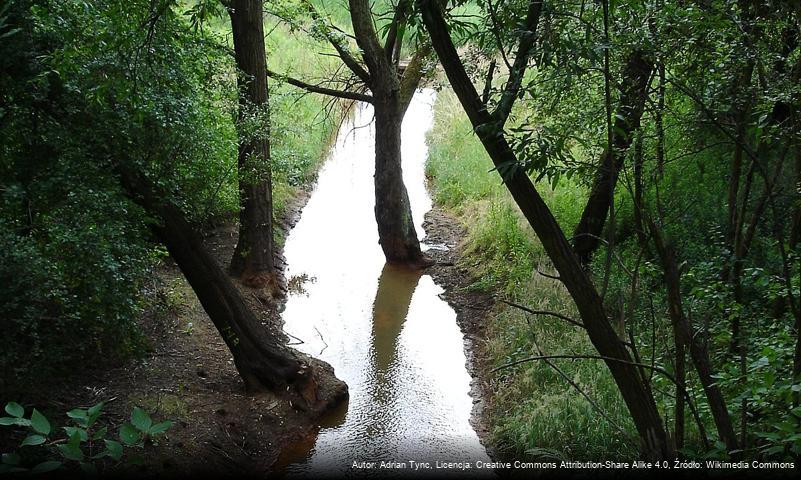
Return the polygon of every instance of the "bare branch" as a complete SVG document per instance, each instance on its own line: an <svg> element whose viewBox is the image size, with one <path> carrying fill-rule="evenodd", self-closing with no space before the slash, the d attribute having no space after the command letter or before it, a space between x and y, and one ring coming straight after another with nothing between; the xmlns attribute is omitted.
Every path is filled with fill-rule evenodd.
<svg viewBox="0 0 801 480"><path fill-rule="evenodd" d="M488 69L485 81L485 85L483 91L481 100L484 104L488 103L491 90L494 72L496 67L496 62L494 58L490 63Z"/></svg>
<svg viewBox="0 0 801 480"><path fill-rule="evenodd" d="M276 78L289 84L313 93L317 93L334 97L372 103L373 101L373 97L369 95L355 92L338 90L308 83L282 74L277 73L267 69L267 75L272 78Z"/></svg>
<svg viewBox="0 0 801 480"><path fill-rule="evenodd" d="M339 39L326 29L323 33L325 37L333 47L345 65L368 86L371 84L371 78L368 72L356 59L350 52L346 45L342 44ZM317 21L325 21L332 30L339 30L322 17L313 5L307 1L303 2L312 18Z"/></svg>
<svg viewBox="0 0 801 480"><path fill-rule="evenodd" d="M555 312L540 310L534 310L522 305L502 299L501 301L506 304L513 307L533 315L545 315L555 317L563 320L573 325L577 326L581 328L585 328L582 323L564 315Z"/></svg>

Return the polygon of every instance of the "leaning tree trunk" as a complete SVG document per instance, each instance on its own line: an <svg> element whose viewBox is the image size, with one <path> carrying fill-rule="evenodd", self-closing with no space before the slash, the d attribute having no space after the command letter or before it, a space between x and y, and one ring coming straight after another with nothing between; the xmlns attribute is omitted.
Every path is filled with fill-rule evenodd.
<svg viewBox="0 0 801 480"><path fill-rule="evenodd" d="M123 185L130 197L159 221L150 226L154 233L165 245L192 288L204 309L224 340L233 357L235 365L248 391L270 391L289 395L300 401L299 406L315 408L338 401L346 396L347 387L334 377L330 367L321 363L310 364L268 332L252 312L230 279L203 246L199 236L179 208L164 198L144 176L128 168L117 166Z"/></svg>
<svg viewBox="0 0 801 480"><path fill-rule="evenodd" d="M379 235L379 241L388 263L400 263L410 265L423 265L428 261L422 253L415 228L407 191L403 180L401 146L401 126L405 110L401 107L397 90L384 94L375 93L375 175L374 179L375 197L375 214Z"/></svg>
<svg viewBox="0 0 801 480"><path fill-rule="evenodd" d="M514 168L502 178L515 202L541 241L545 250L577 307L591 342L604 360L616 383L638 431L644 456L650 459L674 458L675 452L670 443L661 417L646 381L612 326L604 309L602 300L553 215L528 176L520 168ZM436 0L418 0L425 25L441 63L454 90L489 156L500 172L502 167L519 165L517 157L507 141L503 131L495 124L467 74L451 39L445 22Z"/></svg>
<svg viewBox="0 0 801 480"><path fill-rule="evenodd" d="M654 67L653 63L642 51L636 50L630 55L622 73L620 93L620 105L612 132L611 147L603 152L587 203L574 233L574 249L583 265L590 261L592 255L599 246L609 208L613 200L615 187L628 149L632 143L634 134L639 127L647 94L647 87Z"/></svg>
<svg viewBox="0 0 801 480"><path fill-rule="evenodd" d="M272 202L268 108L266 57L264 42L262 0L231 0L229 13L231 20L236 64L240 71L238 76L239 100L239 119L240 127L245 119L255 113L264 116L263 128L256 133L240 128L238 160L238 171L240 198L239 237L230 265L231 273L240 277L244 284L257 287L274 285Z"/></svg>

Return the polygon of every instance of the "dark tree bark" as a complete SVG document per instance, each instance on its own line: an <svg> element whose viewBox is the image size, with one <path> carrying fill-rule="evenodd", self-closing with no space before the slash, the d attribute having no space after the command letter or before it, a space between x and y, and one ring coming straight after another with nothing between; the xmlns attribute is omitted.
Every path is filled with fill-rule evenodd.
<svg viewBox="0 0 801 480"><path fill-rule="evenodd" d="M230 265L231 273L240 277L244 284L256 287L274 286L273 230L269 128L266 124L263 130L254 134L240 130L238 165L240 200L239 237ZM230 0L229 13L231 21L236 64L240 72L238 76L239 98L239 122L257 111L264 115L268 113L268 100L266 58L264 39L262 4L261 0Z"/></svg>
<svg viewBox="0 0 801 480"><path fill-rule="evenodd" d="M230 279L203 246L199 236L178 207L165 199L144 176L126 168L118 167L124 188L135 201L159 221L150 226L157 238L162 241L188 281L203 307L224 340L234 359L235 365L248 391L271 391L281 394L287 393L293 398L301 402L297 405L312 409L318 408L322 403L334 403L347 397L347 386L333 377L333 370L321 363L311 364L270 334L252 312ZM324 383L324 394L320 393L320 382Z"/></svg>
<svg viewBox="0 0 801 480"><path fill-rule="evenodd" d="M379 235L379 241L388 262L392 263L415 264L424 262L412 216L407 190L403 181L401 147L401 124L403 117L403 112L400 107L397 91L383 92L379 89L374 95L376 137L375 142L375 174L374 178L375 196L375 214Z"/></svg>
<svg viewBox="0 0 801 480"><path fill-rule="evenodd" d="M654 68L653 62L641 50L635 50L630 55L622 73L620 85L620 103L612 130L611 153L608 148L603 152L587 203L574 233L573 243L575 251L582 263L586 265L600 244L600 240L613 197L615 186L627 152L634 138L634 133L638 130L646 99L648 83Z"/></svg>
<svg viewBox="0 0 801 480"><path fill-rule="evenodd" d="M502 178L521 211L540 239L544 248L577 306L590 340L598 352L603 356L628 408L640 436L642 453L651 459L673 458L675 453L670 443L654 400L639 369L632 364L631 356L609 321L598 292L580 263L564 233L528 176L519 169L513 169ZM449 35L447 26L436 0L418 0L426 28L449 80L485 149L496 166L519 165L518 161L495 117L489 113L468 76ZM533 0L527 21L530 34L535 31L541 2ZM529 48L519 48L517 60L529 54ZM512 77L523 76L525 67L513 72ZM521 37L521 47L529 36L525 32ZM513 89L518 78L511 78L509 84Z"/></svg>

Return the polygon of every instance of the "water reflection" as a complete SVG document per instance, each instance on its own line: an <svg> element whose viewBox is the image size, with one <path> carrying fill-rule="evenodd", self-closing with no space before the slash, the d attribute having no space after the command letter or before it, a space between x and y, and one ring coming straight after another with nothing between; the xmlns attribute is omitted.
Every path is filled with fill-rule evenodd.
<svg viewBox="0 0 801 480"><path fill-rule="evenodd" d="M373 307L373 333L374 367L377 379L376 386L378 395L382 391L391 390L392 386L388 378L397 356L397 347L399 336L408 313L414 291L422 275L419 270L412 270L399 266L385 264L380 277ZM382 397L374 395L375 401L382 401Z"/></svg>
<svg viewBox="0 0 801 480"><path fill-rule="evenodd" d="M285 474L369 475L375 471L351 469L353 461L489 460L469 422L472 404L462 335L457 325L455 312L438 296L443 291L428 275L385 264L378 241L373 212L374 135L371 106L363 105L340 131L335 147L320 173L315 190L286 243L287 275L298 283L290 293L283 316L286 332L304 342L295 347L330 363L350 388L349 404L325 422L316 437L284 454ZM421 237L423 217L432 205L425 186L424 166L427 153L424 136L432 124L433 90L416 94L403 123L403 170L416 226Z"/></svg>

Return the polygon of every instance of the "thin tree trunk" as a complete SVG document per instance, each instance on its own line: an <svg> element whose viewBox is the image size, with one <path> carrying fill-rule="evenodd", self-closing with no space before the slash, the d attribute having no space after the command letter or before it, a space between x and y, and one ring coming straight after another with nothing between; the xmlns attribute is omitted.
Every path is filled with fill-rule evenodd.
<svg viewBox="0 0 801 480"><path fill-rule="evenodd" d="M643 147L643 135L642 130L638 130L635 143L634 158L634 202L633 217L639 245L644 250L647 246L647 239L642 216L644 198L643 171L644 164Z"/></svg>
<svg viewBox="0 0 801 480"><path fill-rule="evenodd" d="M548 255L577 306L591 342L600 354L620 361L607 360L606 364L618 386L640 436L642 453L650 459L673 458L674 454L653 397L650 393L637 367L630 364L632 358L609 321L597 291L575 255L566 237L529 177L520 170L514 168L502 178L513 198L540 239ZM502 130L497 127L466 73L452 41L436 0L420 0L424 23L449 80L483 145L496 167L518 166L518 160L509 145Z"/></svg>
<svg viewBox="0 0 801 480"><path fill-rule="evenodd" d="M675 376L676 380L675 399L676 400L674 414L674 440L677 450L681 450L684 445L685 417L685 404L686 378L686 367L685 369L686 358L685 345L676 329L674 327L675 363Z"/></svg>
<svg viewBox="0 0 801 480"><path fill-rule="evenodd" d="M655 119L655 126L657 138L656 151L657 175L662 178L664 172L665 159L664 128L663 116L665 107L666 81L665 68L664 63L660 62L658 68L657 106L654 117Z"/></svg>
<svg viewBox="0 0 801 480"><path fill-rule="evenodd" d="M704 336L694 332L683 310L680 283L680 274L674 248L663 236L659 228L653 221L649 221L649 226L655 246L663 267L665 284L667 289L668 311L674 329L674 333L679 335L679 341L683 344L689 346L690 354L706 396L720 438L726 446L729 452L738 450L739 446L733 427L732 420L722 393L714 378L714 373Z"/></svg>
<svg viewBox="0 0 801 480"><path fill-rule="evenodd" d="M240 199L239 237L230 265L231 273L240 277L244 284L257 287L274 286L273 232L271 178L266 59L264 40L262 4L261 0L231 0L229 13L231 20L236 63L240 72L238 76L240 133L238 157L238 168ZM247 132L241 125L250 115L258 114L265 124L259 132Z"/></svg>

